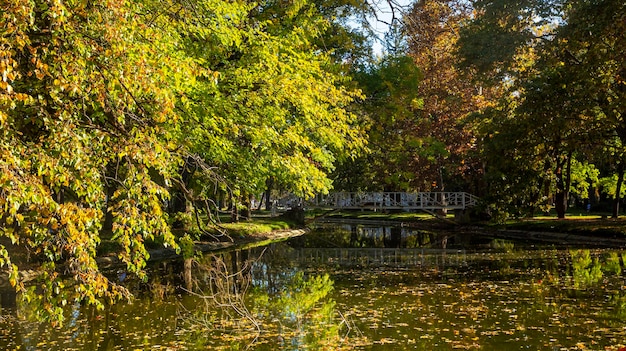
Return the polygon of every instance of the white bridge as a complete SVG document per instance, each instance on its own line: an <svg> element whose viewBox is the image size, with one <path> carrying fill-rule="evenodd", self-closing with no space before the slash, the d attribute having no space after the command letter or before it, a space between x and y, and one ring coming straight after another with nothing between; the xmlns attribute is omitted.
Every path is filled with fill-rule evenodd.
<svg viewBox="0 0 626 351"><path fill-rule="evenodd" d="M337 192L326 195L319 195L309 200L304 201L303 205L308 208L320 208L356 210L422 210L426 211L443 210L463 210L477 205L479 200L477 196L464 192L418 192L414 193L402 192ZM294 199L292 197L290 200L284 199L281 204L291 207L298 203L293 203Z"/></svg>

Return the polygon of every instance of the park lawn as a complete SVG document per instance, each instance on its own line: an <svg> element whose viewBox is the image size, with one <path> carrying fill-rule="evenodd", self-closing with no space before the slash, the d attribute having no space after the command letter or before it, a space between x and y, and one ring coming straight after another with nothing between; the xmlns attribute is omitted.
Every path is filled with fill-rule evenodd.
<svg viewBox="0 0 626 351"><path fill-rule="evenodd" d="M250 220L242 221L234 223L230 223L224 222L220 224L220 228L226 229L229 235L235 237L243 237L269 233L270 232L280 230L285 230L295 227L294 223L279 217L264 217L258 218L254 217Z"/></svg>

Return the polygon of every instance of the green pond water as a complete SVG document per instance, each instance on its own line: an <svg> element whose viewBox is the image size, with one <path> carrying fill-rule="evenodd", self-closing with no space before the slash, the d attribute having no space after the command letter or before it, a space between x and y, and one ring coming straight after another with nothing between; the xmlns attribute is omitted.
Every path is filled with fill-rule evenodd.
<svg viewBox="0 0 626 351"><path fill-rule="evenodd" d="M64 325L55 327L31 320L32 308L5 290L0 297L3 307L0 322L0 350L456 350L618 350L626 344L626 285L623 272L625 251L518 248L514 244L500 242L490 248L450 247L446 250L431 248L432 237L424 238L413 232L382 229L336 227L332 230L317 231L305 237L250 250L198 257L192 262L159 262L150 267L148 282L141 282L119 271L110 273L137 296L132 303L119 303L98 311L88 306L68 305Z"/></svg>

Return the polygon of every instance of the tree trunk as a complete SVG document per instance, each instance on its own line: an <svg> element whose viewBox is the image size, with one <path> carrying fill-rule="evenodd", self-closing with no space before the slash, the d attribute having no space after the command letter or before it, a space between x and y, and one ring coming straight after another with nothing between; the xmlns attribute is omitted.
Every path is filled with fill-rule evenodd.
<svg viewBox="0 0 626 351"><path fill-rule="evenodd" d="M623 183L625 170L624 163L620 162L618 166L618 177L616 185L615 196L613 201L612 218L618 219L619 215L619 203L621 199L620 192L621 194L621 188Z"/></svg>
<svg viewBox="0 0 626 351"><path fill-rule="evenodd" d="M193 259L191 258L188 258L184 259L184 279L185 287L188 291L192 291L193 287L192 269Z"/></svg>
<svg viewBox="0 0 626 351"><path fill-rule="evenodd" d="M256 210L258 211L262 209L265 198L265 193L266 192L262 193L259 199L259 202L257 207L256 205ZM266 207L267 209L267 206Z"/></svg>
<svg viewBox="0 0 626 351"><path fill-rule="evenodd" d="M566 173L565 188L565 205L567 209L569 205L569 196L571 188L571 172L572 156L573 152L571 150L568 154L567 159Z"/></svg>
<svg viewBox="0 0 626 351"><path fill-rule="evenodd" d="M273 187L273 183L274 183L273 177L269 177L266 181L265 201L265 207L266 211L272 210L271 209L272 205L270 200L271 195L271 191Z"/></svg>
<svg viewBox="0 0 626 351"><path fill-rule="evenodd" d="M230 203L231 209L231 222L236 223L238 223L240 219L239 216L239 212L238 205L237 201L235 197L231 197L231 205Z"/></svg>
<svg viewBox="0 0 626 351"><path fill-rule="evenodd" d="M224 206L226 194L224 191L220 190L218 190L217 199L217 209L219 210L223 208L224 208Z"/></svg>
<svg viewBox="0 0 626 351"><path fill-rule="evenodd" d="M242 197L243 201L243 207L241 215L246 220L251 220L252 215L251 206L251 195L244 194Z"/></svg>
<svg viewBox="0 0 626 351"><path fill-rule="evenodd" d="M555 174L556 176L556 184L555 205L555 209L557 213L557 217L561 219L565 218L565 215L567 207L567 199L565 187L565 182L563 178L564 177L563 172L563 168L560 163L557 167Z"/></svg>
<svg viewBox="0 0 626 351"><path fill-rule="evenodd" d="M445 191L444 180L443 167L439 167L439 191L441 194L440 200L441 200L442 205L446 205L447 204L447 200L444 193ZM442 209L436 210L437 215L444 217L446 217L447 213L447 209L443 208Z"/></svg>
<svg viewBox="0 0 626 351"><path fill-rule="evenodd" d="M557 213L557 217L560 219L566 218L565 217L567 207L566 203L567 201L567 197L564 191L560 190L555 194L555 208Z"/></svg>

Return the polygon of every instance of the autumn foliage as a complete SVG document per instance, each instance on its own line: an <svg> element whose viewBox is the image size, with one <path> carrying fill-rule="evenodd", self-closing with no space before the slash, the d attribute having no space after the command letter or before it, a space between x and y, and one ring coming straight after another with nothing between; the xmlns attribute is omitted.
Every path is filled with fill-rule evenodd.
<svg viewBox="0 0 626 351"><path fill-rule="evenodd" d="M112 238L121 250L116 253L130 271L141 275L149 255L144 243L153 240L177 248L167 210L173 192L182 193L195 202L207 188L227 189L233 196L256 189L270 176L281 175L281 185L305 196L328 188L330 184L325 175L335 159L362 146L359 129L351 126L354 116L344 109L358 93L345 88L331 58L313 44L329 26L313 5L304 2L282 7L238 1L32 1L17 0L0 3L0 237L0 266L9 272L10 283L41 303L41 316L59 316L58 306L80 299L101 306L104 301L127 295L125 290L108 280L99 270L95 258L103 234ZM17 270L40 262L39 284L25 286ZM287 28L269 13L280 8L291 19ZM189 160L194 160L195 189L190 189Z"/></svg>

